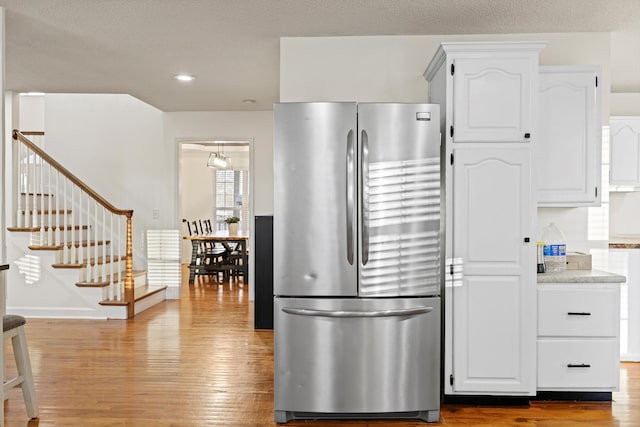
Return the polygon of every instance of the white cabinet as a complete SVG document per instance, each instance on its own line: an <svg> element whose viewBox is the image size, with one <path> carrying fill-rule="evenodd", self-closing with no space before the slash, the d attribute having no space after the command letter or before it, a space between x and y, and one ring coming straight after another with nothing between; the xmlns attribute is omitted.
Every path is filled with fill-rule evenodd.
<svg viewBox="0 0 640 427"><path fill-rule="evenodd" d="M529 147L514 148L463 148L454 150L453 179L453 255L464 263L461 285L453 288L452 306L455 317L452 330L454 359L454 391L469 393L529 393L534 383L535 351L535 309L531 302L536 295L530 272L534 270L532 263L531 242L525 241L531 235L533 205L531 199L531 158Z"/></svg>
<svg viewBox="0 0 640 427"><path fill-rule="evenodd" d="M445 161L446 215L445 247L449 274L445 276L444 391L446 395L472 395L523 396L535 394L536 350L535 258L535 208L531 178L531 142L535 140L538 84L538 53L543 43L515 42L511 43L442 43L424 74L429 83L429 102L440 104L443 156Z"/></svg>
<svg viewBox="0 0 640 427"><path fill-rule="evenodd" d="M540 391L609 392L619 390L619 344L620 286L616 283L550 283L538 286L538 344L537 357L538 361L537 388Z"/></svg>
<svg viewBox="0 0 640 427"><path fill-rule="evenodd" d="M601 153L602 149L600 95L600 67L588 66L550 66L540 67L539 86L539 129L534 147L534 159L538 205L548 207L600 206L601 166Z"/></svg>
<svg viewBox="0 0 640 427"><path fill-rule="evenodd" d="M610 184L615 185L635 187L640 187L640 117L628 116L612 116L610 119Z"/></svg>
<svg viewBox="0 0 640 427"><path fill-rule="evenodd" d="M537 67L537 55L505 55L496 50L493 54L486 53L482 58L464 56L453 59L452 65L454 104L465 108L453 108L453 142L528 142L532 131L533 102L535 78L531 78Z"/></svg>

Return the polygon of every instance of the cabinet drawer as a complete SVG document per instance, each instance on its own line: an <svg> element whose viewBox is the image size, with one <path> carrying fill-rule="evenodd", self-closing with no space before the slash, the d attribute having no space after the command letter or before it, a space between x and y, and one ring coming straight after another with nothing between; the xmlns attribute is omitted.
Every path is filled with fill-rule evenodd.
<svg viewBox="0 0 640 427"><path fill-rule="evenodd" d="M600 288L594 289L582 288L578 289L556 288L538 289L538 336L617 337L619 327L619 292L617 288L604 289Z"/></svg>
<svg viewBox="0 0 640 427"><path fill-rule="evenodd" d="M584 391L595 390L617 390L619 382L619 355L618 343L617 339L585 340L550 340L538 339L538 390L562 390L585 389Z"/></svg>

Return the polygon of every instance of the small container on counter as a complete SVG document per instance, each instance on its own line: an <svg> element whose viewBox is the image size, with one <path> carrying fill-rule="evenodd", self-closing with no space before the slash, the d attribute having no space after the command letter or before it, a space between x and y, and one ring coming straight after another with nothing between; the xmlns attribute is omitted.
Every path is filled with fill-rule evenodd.
<svg viewBox="0 0 640 427"><path fill-rule="evenodd" d="M544 259L544 242L537 242L537 273L545 273L546 269Z"/></svg>

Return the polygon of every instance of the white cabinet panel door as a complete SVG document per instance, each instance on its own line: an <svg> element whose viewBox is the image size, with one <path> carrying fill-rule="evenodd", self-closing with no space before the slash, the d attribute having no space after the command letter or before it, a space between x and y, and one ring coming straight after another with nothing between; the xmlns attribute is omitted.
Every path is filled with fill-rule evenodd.
<svg viewBox="0 0 640 427"><path fill-rule="evenodd" d="M466 58L458 58L454 60L453 93L454 101L453 142L528 142L532 129L532 95L538 93L534 89L534 83L538 80L532 78L532 70L537 70L537 64L532 64L533 58L526 57Z"/></svg>
<svg viewBox="0 0 640 427"><path fill-rule="evenodd" d="M633 186L636 187L640 186L640 117L620 117L610 117L610 184L615 185Z"/></svg>
<svg viewBox="0 0 640 427"><path fill-rule="evenodd" d="M453 288L453 311L456 317L453 323L454 391L481 394L535 394L535 348L536 343L535 312L536 291L532 277L535 243L531 242L533 234L533 209L531 195L531 153L529 147L507 148L467 148L454 150L453 179L453 257L461 260L463 267L462 284Z"/></svg>
<svg viewBox="0 0 640 427"><path fill-rule="evenodd" d="M596 67L541 67L539 79L540 94L539 101L539 128L534 146L534 163L536 168L538 205L543 206L594 206L600 204L601 158L601 115L596 80L599 73Z"/></svg>

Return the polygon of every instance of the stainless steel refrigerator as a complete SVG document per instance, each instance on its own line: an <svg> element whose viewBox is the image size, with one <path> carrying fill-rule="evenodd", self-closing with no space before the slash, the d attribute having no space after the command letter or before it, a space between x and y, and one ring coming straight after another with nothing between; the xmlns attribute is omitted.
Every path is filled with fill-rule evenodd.
<svg viewBox="0 0 640 427"><path fill-rule="evenodd" d="M308 418L414 418L432 422L438 421L440 405L440 296L442 287L440 137L439 106L426 104L280 103L274 105L274 303L275 365L274 406L276 422Z"/></svg>

